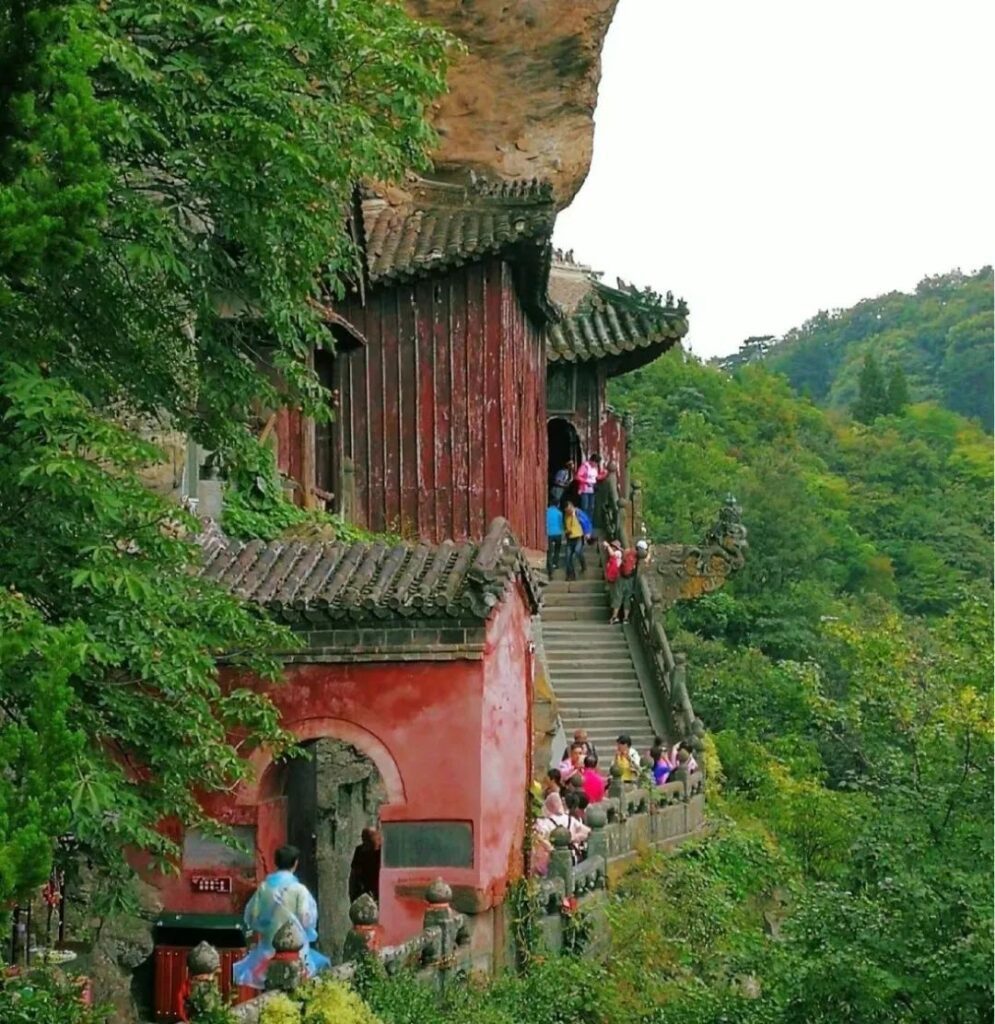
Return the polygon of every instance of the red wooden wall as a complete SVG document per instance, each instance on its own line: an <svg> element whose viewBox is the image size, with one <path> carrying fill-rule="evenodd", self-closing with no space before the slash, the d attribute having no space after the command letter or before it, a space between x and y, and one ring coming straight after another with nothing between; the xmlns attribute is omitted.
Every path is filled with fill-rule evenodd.
<svg viewBox="0 0 995 1024"><path fill-rule="evenodd" d="M375 531L389 531L431 542L483 537L494 516L507 516L521 544L535 549L545 546L544 522L546 459L545 365L543 337L521 310L508 265L496 259L456 269L429 280L373 290L363 306L357 299L340 311L368 340L363 348L335 359L334 376L338 393L337 435L333 444L333 478L341 483L336 503L355 521Z"/></svg>

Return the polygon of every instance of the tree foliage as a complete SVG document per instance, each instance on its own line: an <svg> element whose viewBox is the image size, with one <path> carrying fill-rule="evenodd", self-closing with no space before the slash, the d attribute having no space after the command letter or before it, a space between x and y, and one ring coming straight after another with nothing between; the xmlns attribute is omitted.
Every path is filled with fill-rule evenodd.
<svg viewBox="0 0 995 1024"><path fill-rule="evenodd" d="M956 271L923 279L912 294L895 292L863 301L849 309L823 311L773 344L768 343L759 352L751 338L736 355L718 361L730 371L761 359L768 366L785 374L796 390L835 409L849 408L857 399L865 355L872 354L881 367L902 366L912 402L931 400L966 417L977 418L990 433L993 426L993 280L991 266L970 274Z"/></svg>
<svg viewBox="0 0 995 1024"><path fill-rule="evenodd" d="M175 852L160 822L201 818L195 791L229 789L246 771L240 755L256 743L283 743L272 705L258 693L221 686L217 658L272 677L268 651L290 639L192 575L194 522L142 486L141 469L162 455L142 439L153 424L186 433L217 454L232 480L262 457L254 439L260 415L287 402L324 415L324 395L302 356L315 345L330 345L324 308L347 288L356 268L349 222L354 187L365 178L390 179L422 164L432 139L423 112L445 84L447 38L411 20L394 0L133 2L15 1L0 20L0 557L0 903L29 889L48 872L54 835L72 829L89 858L110 872L123 868L122 849L135 845L164 860Z"/></svg>
<svg viewBox="0 0 995 1024"><path fill-rule="evenodd" d="M864 357L858 384L858 394L851 411L855 420L868 425L889 411L889 396L885 380L878 362L873 353L867 352Z"/></svg>
<svg viewBox="0 0 995 1024"><path fill-rule="evenodd" d="M632 954L615 960L615 973L636 996L629 1012L638 1019L764 1022L987 1021L992 1014L992 650L992 443L977 425L931 403L904 404L900 382L878 380L886 406L864 423L850 422L792 394L785 379L754 363L731 376L674 353L614 385L613 403L636 416L634 472L642 481L653 536L693 541L722 493L731 488L742 504L750 542L747 566L724 590L673 610L668 625L673 645L688 652L694 705L714 734L725 777L723 796L710 802L710 814L728 819L716 834L664 866L651 863L629 884L631 916L618 916L618 937Z"/></svg>

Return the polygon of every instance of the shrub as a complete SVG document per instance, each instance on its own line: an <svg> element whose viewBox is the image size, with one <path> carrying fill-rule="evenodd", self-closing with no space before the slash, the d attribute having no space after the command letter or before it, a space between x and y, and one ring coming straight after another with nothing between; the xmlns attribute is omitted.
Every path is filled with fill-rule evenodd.
<svg viewBox="0 0 995 1024"><path fill-rule="evenodd" d="M59 974L38 970L13 978L5 979L0 975L0 1020L5 1024L101 1024L106 1017L102 1009L85 1006L82 1001L80 984L69 981Z"/></svg>

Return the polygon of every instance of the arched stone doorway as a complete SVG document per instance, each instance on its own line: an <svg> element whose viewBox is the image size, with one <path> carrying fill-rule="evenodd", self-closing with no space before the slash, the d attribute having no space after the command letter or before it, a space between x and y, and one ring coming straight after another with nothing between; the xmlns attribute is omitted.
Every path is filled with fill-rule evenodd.
<svg viewBox="0 0 995 1024"><path fill-rule="evenodd" d="M354 853L361 840L363 829L377 825L380 808L387 801L387 791L382 776L373 761L354 746L338 738L324 737L303 743L306 755L288 759L282 767L286 805L287 840L302 852L297 876L315 894L319 911L319 948L335 960L341 956L342 946L349 927L349 877Z"/></svg>
<svg viewBox="0 0 995 1024"><path fill-rule="evenodd" d="M578 433L570 421L562 417L554 417L549 420L547 426L548 452L547 492L552 485L555 473L571 460L578 466L583 457Z"/></svg>

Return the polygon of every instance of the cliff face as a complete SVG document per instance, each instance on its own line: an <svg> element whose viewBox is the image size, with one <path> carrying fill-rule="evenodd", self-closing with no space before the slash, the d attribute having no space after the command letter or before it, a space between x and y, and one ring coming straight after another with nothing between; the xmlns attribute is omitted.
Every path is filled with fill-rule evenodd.
<svg viewBox="0 0 995 1024"><path fill-rule="evenodd" d="M589 169L593 142L593 118L601 69L600 51L618 0L406 0L409 12L420 19L442 26L465 43L468 51L449 73L450 92L434 107L433 120L441 142L435 158L439 172L468 168L495 177L546 177L553 183L558 209L566 206L578 191Z"/></svg>

